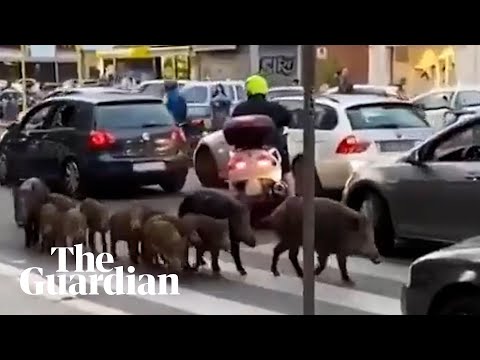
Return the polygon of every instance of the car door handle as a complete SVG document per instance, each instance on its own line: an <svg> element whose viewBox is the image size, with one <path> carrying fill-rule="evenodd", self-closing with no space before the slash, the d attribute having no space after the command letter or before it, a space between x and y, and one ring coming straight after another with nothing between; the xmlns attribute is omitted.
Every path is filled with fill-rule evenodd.
<svg viewBox="0 0 480 360"><path fill-rule="evenodd" d="M480 181L480 174L478 175L469 175L465 176L466 181L467 180L474 181Z"/></svg>

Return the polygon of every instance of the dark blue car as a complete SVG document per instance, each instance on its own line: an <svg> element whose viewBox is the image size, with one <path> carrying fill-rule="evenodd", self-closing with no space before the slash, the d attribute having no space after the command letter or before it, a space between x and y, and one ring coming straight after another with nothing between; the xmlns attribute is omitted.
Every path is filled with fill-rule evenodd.
<svg viewBox="0 0 480 360"><path fill-rule="evenodd" d="M188 159L185 155L185 137L182 130L176 126L174 120L160 99L141 95L97 93L61 96L49 99L33 107L23 118L21 122L10 127L0 142L0 182L14 184L31 177L38 177L70 196L81 196L88 190L101 184L118 185L134 185L138 186L159 184L165 192L176 192L181 190L185 183L188 171Z"/></svg>

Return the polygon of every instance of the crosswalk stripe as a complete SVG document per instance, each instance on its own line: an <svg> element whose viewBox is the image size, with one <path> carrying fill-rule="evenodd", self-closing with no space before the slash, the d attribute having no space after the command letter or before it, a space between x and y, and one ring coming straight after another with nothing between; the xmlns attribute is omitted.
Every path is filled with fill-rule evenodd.
<svg viewBox="0 0 480 360"><path fill-rule="evenodd" d="M401 282L405 282L408 276L408 266L389 262L384 262L378 265L372 264L369 260L355 257L348 257L348 269L353 273L379 278ZM249 253L254 253L272 256L274 247L276 246L276 243L269 243L267 244L258 245L254 248L242 247L242 252ZM328 267L330 267L338 270L338 265L332 255L328 262ZM300 248L299 257L299 261L303 261L303 250Z"/></svg>
<svg viewBox="0 0 480 360"><path fill-rule="evenodd" d="M321 301L375 314L384 315L400 315L400 301L396 299L338 286L316 282L315 287L315 299ZM234 264L222 261L218 261L222 270L222 275L232 281L236 281L282 293L286 293L302 297L303 285L301 279L288 276L283 276L276 278L270 273L259 269L246 267L247 276L240 278Z"/></svg>

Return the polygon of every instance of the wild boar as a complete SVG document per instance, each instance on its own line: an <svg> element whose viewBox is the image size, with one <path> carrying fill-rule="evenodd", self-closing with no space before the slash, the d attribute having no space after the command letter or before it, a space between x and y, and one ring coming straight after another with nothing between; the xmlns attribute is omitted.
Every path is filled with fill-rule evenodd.
<svg viewBox="0 0 480 360"><path fill-rule="evenodd" d="M346 264L348 256L363 256L368 258L375 264L380 263L380 255L375 245L373 227L371 221L361 214L336 201L325 198L315 198L315 250L317 254L319 264L314 274L319 276L326 266L328 257L335 253L343 281L351 283ZM299 249L302 245L303 227L303 197L290 197L278 207L274 211L269 217L265 218L263 222L276 233L280 241L274 249L271 270L275 276L280 276L277 266L280 255L289 249L289 258L299 277L303 277L303 271L298 262L298 255Z"/></svg>
<svg viewBox="0 0 480 360"><path fill-rule="evenodd" d="M95 240L95 235L97 232L101 235L103 252L105 253L108 251L107 247L106 236L110 228L110 213L108 207L100 202L96 200L90 198L86 198L80 205L80 210L85 216L87 221L88 229L88 243L90 250L94 252L96 251Z"/></svg>
<svg viewBox="0 0 480 360"><path fill-rule="evenodd" d="M186 239L179 234L176 226L159 215L160 216L154 216L147 220L143 227L143 232L144 250L149 257L155 259L160 255L166 260L169 272L179 272L183 267L185 259L185 249L188 245Z"/></svg>
<svg viewBox="0 0 480 360"><path fill-rule="evenodd" d="M85 243L88 227L86 218L77 208L73 208L65 212L61 213L61 227L57 246L64 247L64 246L73 247L74 245L81 244Z"/></svg>
<svg viewBox="0 0 480 360"><path fill-rule="evenodd" d="M256 239L250 221L250 212L248 207L233 196L233 195L226 192L209 189L207 190L200 190L186 196L180 205L178 215L182 217L189 213L206 215L216 219L226 219L229 224L229 233L231 253L238 272L243 276L247 274L246 270L243 267L240 256L240 243L242 242L251 247L255 247L256 243Z"/></svg>
<svg viewBox="0 0 480 360"><path fill-rule="evenodd" d="M198 233L200 240L195 246L196 250L196 262L194 268L196 271L202 265L204 265L203 255L206 251L210 252L212 261L212 271L218 273L221 271L218 263L220 251L230 251L230 241L228 237L228 221L215 219L211 217L199 214L187 214L182 219L186 227L193 229Z"/></svg>
<svg viewBox="0 0 480 360"><path fill-rule="evenodd" d="M24 225L25 239L25 247L29 248L39 242L39 216L42 205L46 203L50 190L43 181L37 178L30 178L22 183L19 187L15 187L13 191L15 210L15 216L17 223Z"/></svg>
<svg viewBox="0 0 480 360"><path fill-rule="evenodd" d="M65 195L56 193L49 193L47 201L55 205L60 212L65 212L77 206L77 202L73 199Z"/></svg>
<svg viewBox="0 0 480 360"><path fill-rule="evenodd" d="M134 264L138 264L139 251L138 247L141 242L142 233L141 229L149 214L153 214L152 209L136 201L131 203L131 207L117 211L111 216L109 224L110 226L110 237L111 241L110 246L110 251L115 260L117 258L116 245L118 241L123 241L127 242L129 251L129 257Z"/></svg>
<svg viewBox="0 0 480 360"><path fill-rule="evenodd" d="M44 252L47 248L50 249L56 245L57 240L56 240L59 235L60 225L59 227L61 215L56 206L50 203L46 203L41 207L39 221L39 231L41 239L41 251Z"/></svg>

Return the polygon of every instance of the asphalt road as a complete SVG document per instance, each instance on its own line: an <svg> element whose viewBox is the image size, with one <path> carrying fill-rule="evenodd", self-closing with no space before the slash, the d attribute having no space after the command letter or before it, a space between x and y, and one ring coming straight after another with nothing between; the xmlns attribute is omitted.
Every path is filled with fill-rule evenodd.
<svg viewBox="0 0 480 360"><path fill-rule="evenodd" d="M247 277L240 277L229 254L222 254L220 265L222 270L222 276L212 275L208 267L198 273L180 276L180 296L132 296L128 295L108 296L101 290L100 295L70 298L34 296L25 295L19 287L19 277L22 270L31 267L43 267L46 276L57 271L57 260L36 250L24 250L23 233L13 222L12 199L9 189L0 188L0 227L2 235L0 239L0 314L117 314L130 315L163 314L186 315L192 314L211 315L231 314L236 315L256 314L261 315L289 315L300 314L302 310L302 281L296 277L286 254L282 257L279 266L282 276L276 279L269 271L275 240L269 232L259 232L259 243L255 249L242 248L242 260L248 273ZM332 315L400 315L400 287L407 277L408 267L414 257L432 250L428 247L413 251L407 247L398 258L390 259L379 265L374 265L365 259L349 258L348 267L352 278L355 282L354 287L342 284L334 257L330 259L329 266L316 282L316 313ZM158 189L145 189L134 193L121 195L123 199L113 197L104 200L113 208L119 208L128 203L128 199L141 198L168 212L175 213L182 196L167 196ZM201 187L193 174L183 192ZM124 244L120 243L121 247L119 265L129 265ZM138 265L136 273L141 274L147 271ZM74 269L73 262L68 269Z"/></svg>

